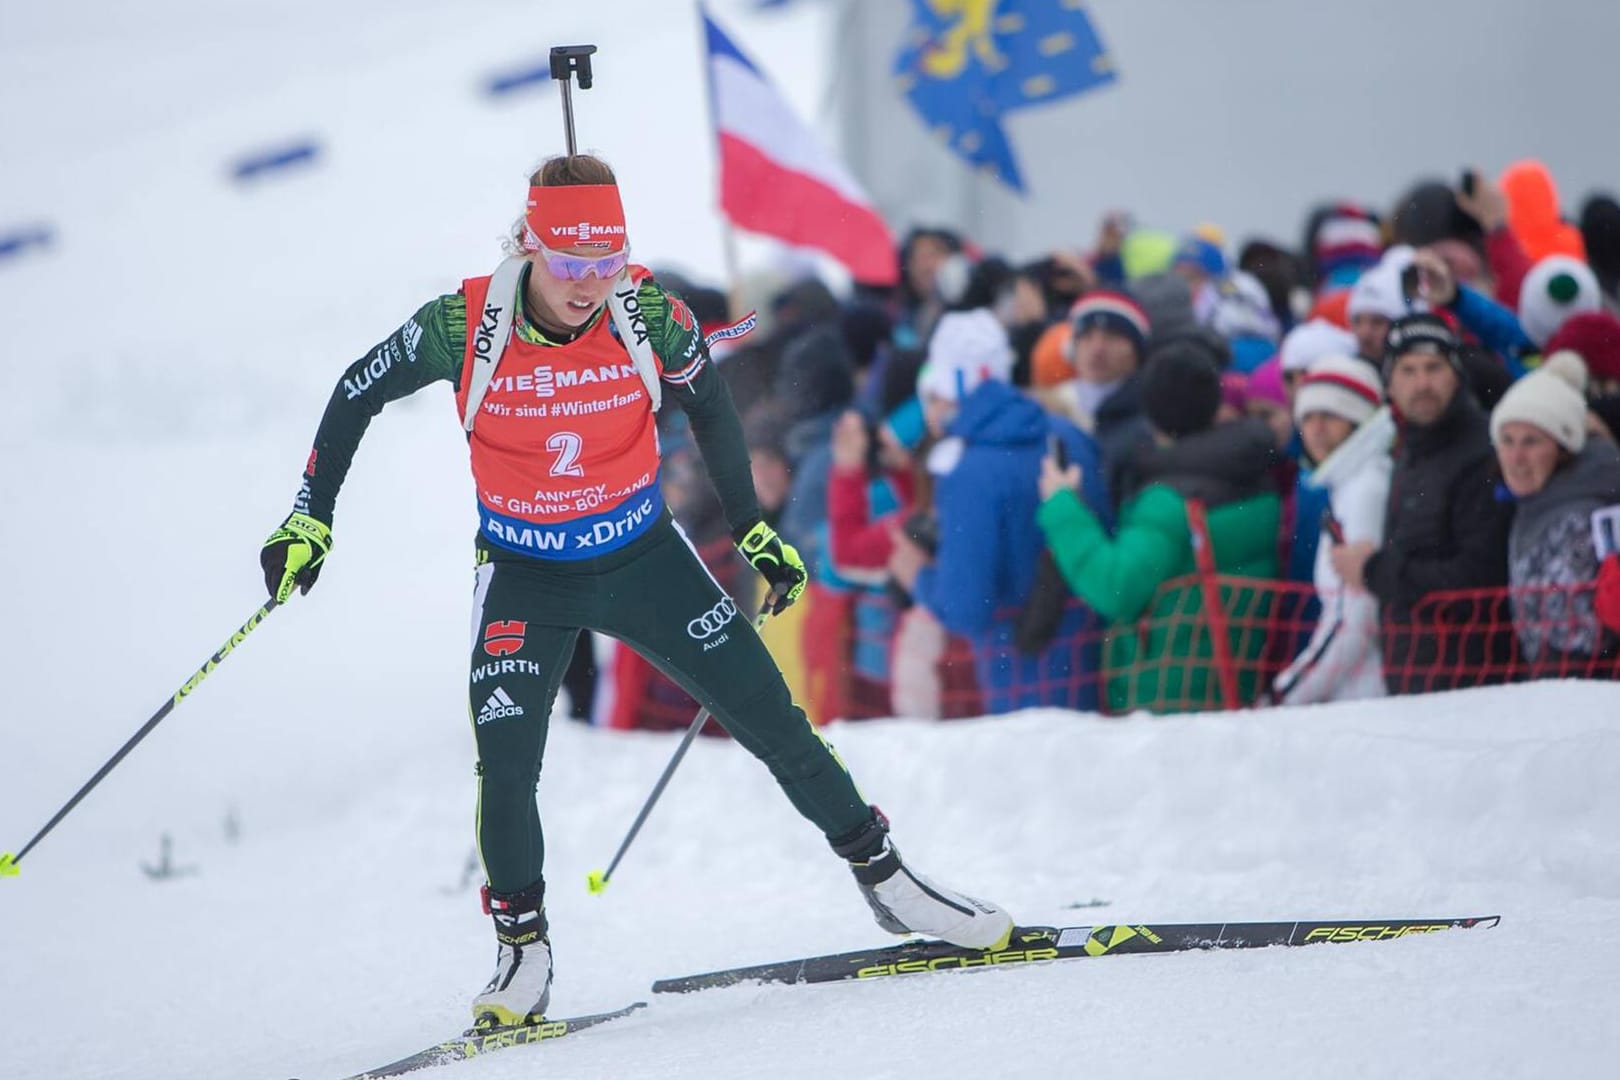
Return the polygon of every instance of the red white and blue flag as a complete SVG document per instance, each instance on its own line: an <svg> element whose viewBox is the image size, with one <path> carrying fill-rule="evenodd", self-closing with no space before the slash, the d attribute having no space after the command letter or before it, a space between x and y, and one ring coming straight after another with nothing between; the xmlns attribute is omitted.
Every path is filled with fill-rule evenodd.
<svg viewBox="0 0 1620 1080"><path fill-rule="evenodd" d="M857 281L878 285L894 284L899 278L894 238L857 181L800 120L764 74L704 10L711 104L719 146L721 209L737 227L824 252L844 265Z"/></svg>

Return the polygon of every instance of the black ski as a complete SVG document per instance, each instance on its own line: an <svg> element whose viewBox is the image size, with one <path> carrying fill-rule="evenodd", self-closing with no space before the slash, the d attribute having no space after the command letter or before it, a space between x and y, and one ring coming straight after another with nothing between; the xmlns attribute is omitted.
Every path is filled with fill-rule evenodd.
<svg viewBox="0 0 1620 1080"><path fill-rule="evenodd" d="M458 1037L447 1040L388 1065L351 1076L344 1080L377 1080L454 1062L506 1048L564 1037L578 1031L624 1017L645 1006L646 1002L636 1002L626 1007L612 1011L509 1027L471 1030Z"/></svg>
<svg viewBox="0 0 1620 1080"><path fill-rule="evenodd" d="M1500 916L1462 918L1164 924L1125 924L1098 926L1017 928L1007 948L995 952L963 948L939 941L918 940L887 947L737 968L656 981L652 988L655 993L682 993L749 982L818 983L1124 954L1166 953L1211 949L1235 949L1383 940L1444 930L1498 925Z"/></svg>

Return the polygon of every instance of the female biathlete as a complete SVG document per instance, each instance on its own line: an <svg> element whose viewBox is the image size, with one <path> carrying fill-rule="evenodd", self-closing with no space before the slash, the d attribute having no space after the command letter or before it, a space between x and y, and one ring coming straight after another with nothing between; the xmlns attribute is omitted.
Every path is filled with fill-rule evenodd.
<svg viewBox="0 0 1620 1080"><path fill-rule="evenodd" d="M666 396L684 407L741 552L775 590L776 611L797 599L806 579L800 556L761 519L736 408L688 308L630 261L623 211L613 172L595 156L577 155L549 159L530 180L527 211L513 229L508 258L492 276L466 279L459 292L431 300L381 345L346 369L324 411L293 510L260 552L267 588L279 602L313 586L330 550L335 499L370 419L386 404L438 381L451 382L468 441L479 512L468 706L478 754L477 844L487 878L484 893L499 947L495 974L471 1006L478 1027L530 1023L542 1017L550 999L551 955L544 905L543 844L535 791L553 702L581 629L607 633L636 649L702 703L742 746L766 764L790 800L845 860L884 930L928 934L967 948L1003 948L1014 925L1005 910L932 883L906 866L888 839L888 821L864 801L842 763L796 705L763 642L698 560L661 501L655 410Z"/></svg>

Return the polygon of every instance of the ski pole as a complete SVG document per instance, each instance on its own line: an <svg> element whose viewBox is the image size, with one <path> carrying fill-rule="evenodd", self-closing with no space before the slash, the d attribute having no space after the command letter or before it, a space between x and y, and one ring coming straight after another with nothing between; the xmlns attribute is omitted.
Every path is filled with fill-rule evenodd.
<svg viewBox="0 0 1620 1080"><path fill-rule="evenodd" d="M568 155L573 156L577 154L572 99L572 76L577 73L580 90L588 90L594 85L590 58L598 49L593 45L553 46L550 51L550 74L553 79L561 82L561 96L566 144Z"/></svg>
<svg viewBox="0 0 1620 1080"><path fill-rule="evenodd" d="M46 824L17 854L0 853L0 877L13 877L19 874L18 863L69 813L183 700L193 692L200 684L278 605L277 599L271 598L252 615L96 773Z"/></svg>
<svg viewBox="0 0 1620 1080"><path fill-rule="evenodd" d="M594 894L600 894L605 890L613 873L641 828L698 733L712 714L706 707L698 712L640 810L605 871L591 871L587 878L588 890ZM762 627L773 606L785 590L783 586L776 586L766 597L753 621L756 632Z"/></svg>

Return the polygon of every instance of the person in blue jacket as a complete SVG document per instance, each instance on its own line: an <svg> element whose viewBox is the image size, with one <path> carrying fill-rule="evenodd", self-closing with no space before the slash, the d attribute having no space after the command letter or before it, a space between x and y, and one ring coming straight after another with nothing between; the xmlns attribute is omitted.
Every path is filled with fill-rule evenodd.
<svg viewBox="0 0 1620 1080"><path fill-rule="evenodd" d="M950 631L971 643L985 712L998 713L1039 705L1059 705L1080 709L1096 709L1100 619L1078 605L1068 613L1055 641L1041 654L1026 657L1013 646L1015 617L1030 594L1044 541L1036 522L1038 465L1054 436L1086 478L1081 497L1109 525L1113 515L1095 442L1068 421L1050 414L1007 382L1015 359L1005 331L990 309L978 309L944 315L932 336L917 386L930 431L941 438L928 456L938 537L933 553L901 532L889 567L893 578Z"/></svg>

